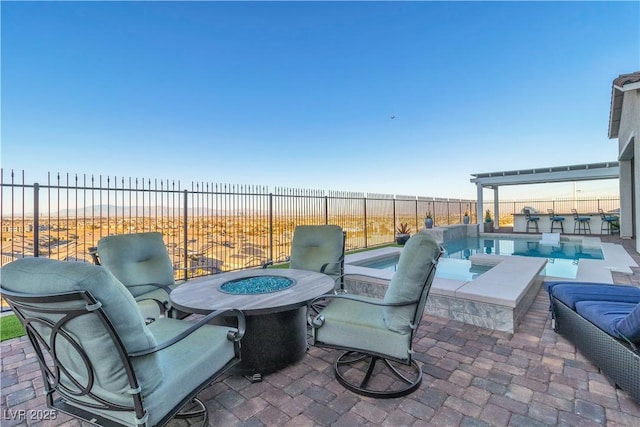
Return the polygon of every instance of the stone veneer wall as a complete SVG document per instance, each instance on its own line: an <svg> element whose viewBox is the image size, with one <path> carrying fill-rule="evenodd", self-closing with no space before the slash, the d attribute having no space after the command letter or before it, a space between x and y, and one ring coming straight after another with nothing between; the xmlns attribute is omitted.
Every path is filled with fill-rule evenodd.
<svg viewBox="0 0 640 427"><path fill-rule="evenodd" d="M442 243L454 240L458 240L479 236L479 224L460 224L458 225L454 225L439 227L434 227L430 229L424 228L420 231L425 232L433 237L437 242Z"/></svg>
<svg viewBox="0 0 640 427"><path fill-rule="evenodd" d="M542 280L538 278L534 286L530 287L520 302L515 308L501 305L463 299L430 292L425 307L425 313L435 316L457 320L461 322L496 330L513 333L534 300L542 284ZM345 288L349 293L379 298L383 298L388 286L388 281L366 276L349 276L345 281Z"/></svg>

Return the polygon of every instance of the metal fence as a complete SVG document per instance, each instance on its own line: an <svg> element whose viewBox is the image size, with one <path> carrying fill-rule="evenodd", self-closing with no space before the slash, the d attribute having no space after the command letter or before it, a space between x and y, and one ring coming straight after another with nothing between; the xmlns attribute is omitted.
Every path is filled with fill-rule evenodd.
<svg viewBox="0 0 640 427"><path fill-rule="evenodd" d="M64 260L91 261L88 251L102 236L147 231L161 231L173 261L177 278L184 278L259 266L268 259L280 260L289 254L292 235L296 224L337 224L346 232L346 245L348 250L371 247L394 242L397 227L405 222L413 233L423 227L426 213L431 211L436 225L460 224L466 210L475 215L476 201L469 200L287 188L275 188L274 192L263 186L222 184L195 182L185 189L180 181L69 174L47 174L47 183L27 183L24 171L18 174L1 169L0 215L2 219L2 265L19 257L38 256Z"/></svg>

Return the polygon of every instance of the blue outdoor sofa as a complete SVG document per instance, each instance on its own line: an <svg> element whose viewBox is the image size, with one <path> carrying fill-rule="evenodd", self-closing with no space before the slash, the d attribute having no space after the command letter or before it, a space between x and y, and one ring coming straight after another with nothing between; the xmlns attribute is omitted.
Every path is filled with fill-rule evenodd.
<svg viewBox="0 0 640 427"><path fill-rule="evenodd" d="M636 402L640 403L640 288L630 286L594 283L560 282L547 282L545 288L549 294L551 303L550 307L554 330L573 342L579 350L619 387L627 392Z"/></svg>

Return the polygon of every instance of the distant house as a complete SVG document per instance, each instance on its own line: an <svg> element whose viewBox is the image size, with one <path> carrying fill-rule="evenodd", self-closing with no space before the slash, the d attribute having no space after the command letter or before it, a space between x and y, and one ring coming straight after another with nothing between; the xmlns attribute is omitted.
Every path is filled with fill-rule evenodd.
<svg viewBox="0 0 640 427"><path fill-rule="evenodd" d="M640 71L621 75L613 80L611 100L609 127L608 135L610 139L617 138L619 147L620 183L620 235L623 239L636 237L636 251L640 252L640 241L637 237L637 232L640 228ZM635 159L637 152L639 159Z"/></svg>

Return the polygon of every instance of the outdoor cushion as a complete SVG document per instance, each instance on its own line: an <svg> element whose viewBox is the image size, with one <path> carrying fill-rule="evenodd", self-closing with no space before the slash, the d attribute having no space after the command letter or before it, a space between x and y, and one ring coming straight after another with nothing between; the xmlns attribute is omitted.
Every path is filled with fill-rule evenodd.
<svg viewBox="0 0 640 427"><path fill-rule="evenodd" d="M561 301L570 308L575 310L575 304L579 301L610 301L615 302L640 303L640 288L631 286L595 283L559 282L550 282L545 284L545 288L551 296Z"/></svg>
<svg viewBox="0 0 640 427"><path fill-rule="evenodd" d="M340 261L344 253L344 238L342 228L336 225L300 225L295 228L291 246L290 268L320 272L323 265L328 263L324 273L331 275L335 278L340 277L341 270Z"/></svg>
<svg viewBox="0 0 640 427"><path fill-rule="evenodd" d="M107 270L101 267L81 262L66 262L43 258L23 258L5 265L2 269L2 285L5 290L31 294L49 294L53 292L62 292L86 290L100 303L108 318L118 320L113 322L113 326L127 351L132 352L144 350L155 346L157 341L147 327L136 302L129 291ZM96 378L101 389L125 397L129 388L126 374L119 356L113 346L104 344L112 340L97 317L79 327L68 324L73 333L83 342L97 372ZM155 354L133 360L134 365L139 382L144 392L151 392L162 381L162 372ZM67 366L77 366L76 376L86 375L82 361L76 359L77 353L69 349L65 340L59 340L58 345L67 347L59 349L58 355L67 359ZM113 396L107 396L111 399L118 399Z"/></svg>
<svg viewBox="0 0 640 427"><path fill-rule="evenodd" d="M98 242L98 252L101 264L115 275L121 282L127 286L151 283L170 286L175 285L173 266L160 232L145 232L102 237ZM153 291L158 291L157 287L136 286L128 288L135 298ZM167 299L166 292L164 295L160 294L162 301Z"/></svg>
<svg viewBox="0 0 640 427"><path fill-rule="evenodd" d="M156 425L160 417L166 413L166 409L177 405L181 398L202 383L203 379L209 377L218 371L234 357L234 341L227 339L228 331L235 328L216 325L205 325L200 328L179 342L158 352L157 356L164 375L163 380L154 391L144 396L146 401L149 414L149 425ZM160 318L148 326L158 342L165 342L192 326L191 322L168 318ZM185 369L176 368L180 366Z"/></svg>
<svg viewBox="0 0 640 427"><path fill-rule="evenodd" d="M576 304L576 312L580 315L594 324L608 334L617 338L622 338L619 333L617 326L621 320L626 318L634 309L638 304L622 302L600 301L578 301Z"/></svg>
<svg viewBox="0 0 640 427"><path fill-rule="evenodd" d="M407 241L399 259L397 269L390 282L384 297L384 303L404 303L418 300L428 275L434 265L432 261L436 258L440 250L438 243L427 233L419 233L414 235ZM384 307L383 312L385 323L389 329L400 333L409 334L411 330L411 323L417 307L413 304L401 307Z"/></svg>
<svg viewBox="0 0 640 427"><path fill-rule="evenodd" d="M620 335L624 336L627 339L637 344L640 344L640 304L637 304L634 309L630 312L628 316L620 320L620 321L617 325L617 329Z"/></svg>
<svg viewBox="0 0 640 427"><path fill-rule="evenodd" d="M397 333L388 329L383 319L383 307L359 301L336 298L322 310L321 316L325 319L322 327L314 329L316 341L346 348L356 348L375 353L383 349L391 357L401 360L409 359L410 335ZM364 301L374 301L380 303L380 299L362 296L357 297Z"/></svg>

